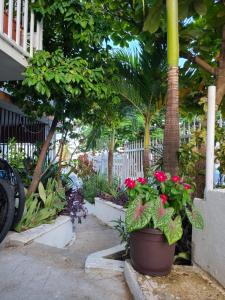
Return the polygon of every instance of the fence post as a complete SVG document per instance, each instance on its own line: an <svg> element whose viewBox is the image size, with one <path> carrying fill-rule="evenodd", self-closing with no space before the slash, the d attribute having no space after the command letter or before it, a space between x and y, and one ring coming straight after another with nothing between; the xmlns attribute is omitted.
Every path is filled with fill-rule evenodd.
<svg viewBox="0 0 225 300"><path fill-rule="evenodd" d="M213 190L214 176L214 154L215 134L215 121L216 101L216 87L214 86L209 86L208 91L208 102L207 123L207 134L206 155L206 182L205 193L210 190Z"/></svg>

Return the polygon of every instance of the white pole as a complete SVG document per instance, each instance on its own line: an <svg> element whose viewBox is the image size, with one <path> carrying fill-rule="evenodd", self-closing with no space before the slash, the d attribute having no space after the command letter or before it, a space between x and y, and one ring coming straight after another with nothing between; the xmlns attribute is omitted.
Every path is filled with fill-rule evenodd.
<svg viewBox="0 0 225 300"><path fill-rule="evenodd" d="M216 101L216 87L214 86L209 86L208 91L208 102L207 123L207 134L206 155L206 185L205 192L208 192L209 190L213 190L214 164L214 153L215 133L215 121Z"/></svg>

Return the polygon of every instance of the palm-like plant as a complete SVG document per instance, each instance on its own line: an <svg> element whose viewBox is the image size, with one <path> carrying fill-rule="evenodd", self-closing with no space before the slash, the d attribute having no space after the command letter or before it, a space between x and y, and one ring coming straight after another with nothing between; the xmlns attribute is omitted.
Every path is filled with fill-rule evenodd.
<svg viewBox="0 0 225 300"><path fill-rule="evenodd" d="M142 44L140 50L133 53L129 53L122 50L116 53L121 80L117 82L115 87L117 91L126 102L143 118L144 124L144 152L143 163L144 175L146 175L150 165L149 153L150 151L150 126L152 118L157 111L161 109L165 102L165 86L166 88L165 79L166 61L162 45L160 43L154 42L148 49L148 53Z"/></svg>
<svg viewBox="0 0 225 300"><path fill-rule="evenodd" d="M173 175L177 174L179 169L178 162L178 153L180 140L179 127L179 90L178 86L179 78L178 72L179 48L178 21L178 0L167 0L167 34L168 70L168 88L167 95L168 93L166 116L165 128L164 133L164 144L163 163L165 171L169 172Z"/></svg>

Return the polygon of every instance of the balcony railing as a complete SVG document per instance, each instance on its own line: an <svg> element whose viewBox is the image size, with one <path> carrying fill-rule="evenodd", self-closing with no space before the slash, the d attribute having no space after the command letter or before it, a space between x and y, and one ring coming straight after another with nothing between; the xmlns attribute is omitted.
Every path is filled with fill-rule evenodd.
<svg viewBox="0 0 225 300"><path fill-rule="evenodd" d="M36 20L34 12L31 9L29 0L0 0L0 39L3 39L16 49L22 54L27 57L32 57L35 50L42 50L43 28L43 22Z"/></svg>

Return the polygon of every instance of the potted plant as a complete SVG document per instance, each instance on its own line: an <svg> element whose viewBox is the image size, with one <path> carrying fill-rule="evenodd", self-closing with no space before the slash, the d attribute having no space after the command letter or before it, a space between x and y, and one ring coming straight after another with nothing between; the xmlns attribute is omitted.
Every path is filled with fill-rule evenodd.
<svg viewBox="0 0 225 300"><path fill-rule="evenodd" d="M161 171L156 171L148 181L144 178L139 178L135 180L128 178L124 181L128 191L129 199L126 213L125 222L127 232L130 233L130 250L131 262L134 268L140 273L155 276L161 276L166 275L170 272L172 267L175 249L175 243L182 237L183 231L181 213L185 213L193 226L198 229L203 229L203 218L193 205L191 196L194 190L193 185L187 184L184 179L177 176L171 176Z"/></svg>

